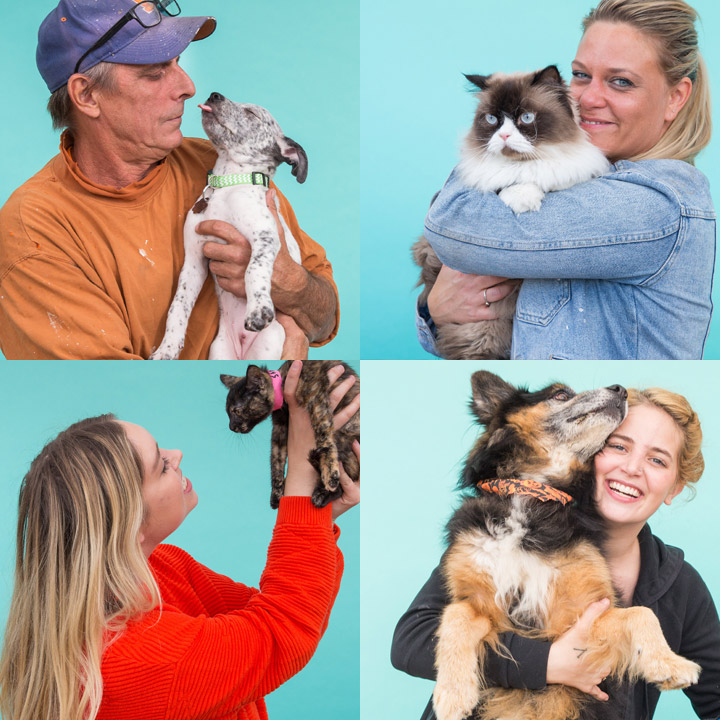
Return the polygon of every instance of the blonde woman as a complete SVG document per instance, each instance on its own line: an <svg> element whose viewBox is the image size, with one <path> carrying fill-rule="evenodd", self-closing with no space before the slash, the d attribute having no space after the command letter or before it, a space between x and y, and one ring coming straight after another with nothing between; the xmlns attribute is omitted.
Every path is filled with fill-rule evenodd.
<svg viewBox="0 0 720 720"><path fill-rule="evenodd" d="M87 720L113 718L267 718L263 697L299 671L312 655L327 623L342 575L342 557L336 546L337 528L332 521L359 500L359 489L343 476L344 499L317 510L309 500L317 475L306 459L314 440L307 413L293 399L302 364L296 361L289 372L284 390L290 413L286 496L282 499L259 591L235 582L204 567L179 548L161 544L196 506L198 498L191 481L181 470L182 452L159 448L147 429L106 416L88 419L71 426L45 447L26 474L20 494L15 585L0 666L0 699L3 720ZM342 425L357 408L355 402L335 416L336 425ZM333 393L336 404L353 381Z"/></svg>
<svg viewBox="0 0 720 720"><path fill-rule="evenodd" d="M435 351L435 328L450 323L466 323L497 318L491 305L514 289L508 278L522 278L513 324L512 359L701 359L712 310L711 294L715 252L715 215L706 177L693 166L694 157L709 143L711 130L709 84L695 29L696 11L682 0L602 0L583 21L584 33L572 64L571 92L578 104L581 127L614 165L606 175L545 197L539 211L515 215L495 194L466 189L454 171L428 211L425 234L444 265L425 306L418 306L417 326L420 342L430 353Z"/></svg>
<svg viewBox="0 0 720 720"><path fill-rule="evenodd" d="M604 550L621 604L649 606L658 617L668 643L674 651L699 663L703 669L698 684L685 690L699 718L720 718L720 623L711 595L697 572L683 558L682 550L666 545L651 533L647 522L663 503L669 505L686 487L693 490L704 469L701 427L697 416L684 396L656 388L642 391L630 390L628 415L595 458L596 502L608 528ZM574 627L552 644L507 633L503 639L513 659L490 654L487 664L489 682L502 686L539 690L551 683L567 684L608 702L606 717L652 719L661 692L652 684L619 685L606 692L603 674L592 673L584 664L582 651L591 621L608 607L607 600L592 604ZM395 667L416 676L434 679L434 636L447 599L439 569L435 570L398 624L393 641L392 658ZM429 703L422 720L431 720L435 716Z"/></svg>

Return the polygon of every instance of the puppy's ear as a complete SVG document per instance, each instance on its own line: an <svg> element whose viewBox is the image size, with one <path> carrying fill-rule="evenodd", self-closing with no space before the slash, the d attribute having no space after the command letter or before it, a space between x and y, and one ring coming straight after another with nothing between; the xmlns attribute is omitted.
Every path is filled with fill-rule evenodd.
<svg viewBox="0 0 720 720"><path fill-rule="evenodd" d="M308 169L308 163L307 156L303 148L297 143L286 136L276 140L283 160L292 166L292 175L296 177L298 182L302 183L306 180Z"/></svg>
<svg viewBox="0 0 720 720"><path fill-rule="evenodd" d="M233 388L231 387L237 383L242 378L224 374L221 374L220 377L221 382L228 388Z"/></svg>
<svg viewBox="0 0 720 720"><path fill-rule="evenodd" d="M517 389L496 375L487 371L478 371L473 374L471 378L472 393L471 410L481 424L488 425L500 406L512 397Z"/></svg>

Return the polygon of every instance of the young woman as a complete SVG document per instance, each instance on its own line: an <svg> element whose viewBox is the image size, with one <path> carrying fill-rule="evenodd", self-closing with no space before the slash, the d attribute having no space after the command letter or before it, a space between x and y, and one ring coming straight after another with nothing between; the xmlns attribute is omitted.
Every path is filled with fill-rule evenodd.
<svg viewBox="0 0 720 720"><path fill-rule="evenodd" d="M629 391L629 414L595 458L596 500L609 529L604 549L621 603L648 606L657 614L669 645L676 652L699 663L703 669L699 683L685 690L699 718L720 717L720 625L711 595L697 572L686 562L680 550L666 545L651 533L647 521L663 503L669 504L684 488L698 481L704 468L699 420L685 398L666 390ZM552 644L507 634L502 638L514 660L490 654L487 665L489 682L507 687L540 689L550 682L572 686L613 704L619 718L651 719L659 698L659 689L644 683L623 686L610 697L600 686L607 673L593 674L585 666L576 648L582 648L591 622L609 606L607 600L592 604L574 627ZM447 599L439 569L435 570L398 624L393 641L392 660L395 667L416 676L434 679L434 635ZM429 703L422 720L435 717Z"/></svg>
<svg viewBox="0 0 720 720"><path fill-rule="evenodd" d="M179 526L199 501L191 481L181 471L182 452L160 448L146 429L105 416L77 422L48 444L33 462L21 486L15 587L0 665L0 698L3 719L24 720L37 717L71 720L102 718L267 718L263 697L299 671L311 657L327 624L342 574L342 557L336 546L338 531L332 520L359 501L359 488L343 476L344 498L319 510L309 500L317 477L306 456L315 443L307 412L297 406L294 394L302 363L295 362L288 374L284 392L290 411L286 496L282 499L259 591L208 570L179 548L159 544ZM334 417L340 427L357 409L357 401ZM335 406L353 381L332 393Z"/></svg>
<svg viewBox="0 0 720 720"><path fill-rule="evenodd" d="M515 215L495 194L466 189L454 172L431 206L426 221L426 236L445 265L425 307L418 307L418 335L425 350L434 351L434 326L496 318L491 304L515 289L509 278L523 278L514 319L512 358L517 359L591 359L701 358L709 326L715 241L715 216L706 178L693 167L693 159L710 140L710 102L706 69L698 49L694 10L682 0L604 0L584 19L584 33L572 66L571 91L579 106L580 125L614 165L608 174L561 192L547 194L539 211Z"/></svg>

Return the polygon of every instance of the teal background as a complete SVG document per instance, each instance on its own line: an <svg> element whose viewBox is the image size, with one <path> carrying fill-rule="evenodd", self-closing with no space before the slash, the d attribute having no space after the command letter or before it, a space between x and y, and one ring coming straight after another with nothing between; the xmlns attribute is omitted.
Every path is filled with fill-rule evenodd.
<svg viewBox="0 0 720 720"><path fill-rule="evenodd" d="M427 359L431 357L418 344L413 323L418 270L410 259L410 246L423 231L425 216L432 196L441 187L457 160L461 139L470 127L476 102L462 74L534 70L555 62L567 80L580 36L580 21L595 3L591 0L515 0L511 3L470 0L397 0L389 4L378 0L363 0L361 19L361 225L363 242L361 343L363 359ZM715 0L690 0L700 14L700 45L709 68L714 98L720 97L720 44L716 42L720 26L720 4ZM720 168L718 164L720 141L718 137L697 159L697 167L709 177L717 209L720 205ZM713 323L704 358L720 358L720 323Z"/></svg>
<svg viewBox="0 0 720 720"><path fill-rule="evenodd" d="M146 427L163 448L183 450L182 468L199 495L199 504L167 542L184 548L203 565L257 588L276 515L269 507L270 420L259 425L248 435L240 436L229 431L225 405L226 390L218 378L220 373L244 375L245 362L126 363L121 361L43 362L15 361L0 364L0 388L2 393L0 445L0 490L4 501L0 506L0 629L4 628L12 588L18 491L24 474L45 443L77 419L108 412ZM355 508L338 519L342 533L338 543L345 557L345 573L327 630L314 656L304 670L266 698L270 715L274 719L312 717L318 720L359 717L359 511Z"/></svg>
<svg viewBox="0 0 720 720"><path fill-rule="evenodd" d="M179 0L183 15L214 15L219 25L211 37L190 45L181 58L181 65L196 84L196 96L187 102L182 128L185 136L205 137L196 105L216 90L236 101L251 102L268 107L287 135L302 145L308 155L309 172L306 184L298 185L285 164L277 170L277 184L293 205L301 227L324 247L334 269L334 277L340 293L341 319L339 335L328 345L311 351L311 358L359 357L359 182L357 170L359 162L359 4L318 0L275 0L270 3L224 2L220 0ZM59 134L53 130L45 106L50 95L34 64L38 28L43 18L57 4L56 0L28 0L4 3L0 67L6 101L0 107L0 143L3 148L3 171L0 177L0 206L14 190L40 169L58 150Z"/></svg>
<svg viewBox="0 0 720 720"><path fill-rule="evenodd" d="M720 597L720 568L717 561L717 508L720 503L720 457L716 440L720 432L720 392L717 362L576 362L562 364L562 372L552 362L413 362L362 361L364 470L366 481L362 519L361 598L361 719L392 718L411 720L419 718L432 692L433 683L401 673L390 665L390 646L395 625L441 558L444 527L458 501L454 489L464 458L479 434L466 407L470 396L470 376L476 369L491 369L509 382L537 389L559 379L578 391L615 384L638 387L659 386L684 394L700 417L704 434L705 472L697 487L697 499L687 503L687 489L669 507L663 506L651 521L652 531L669 544L682 547L689 562L700 572L717 601ZM654 720L674 720L696 716L681 690L662 695Z"/></svg>

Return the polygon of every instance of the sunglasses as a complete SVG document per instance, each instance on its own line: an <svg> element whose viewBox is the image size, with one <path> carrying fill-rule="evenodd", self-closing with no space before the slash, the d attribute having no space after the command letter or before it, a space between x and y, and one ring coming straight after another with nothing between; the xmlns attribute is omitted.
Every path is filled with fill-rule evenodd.
<svg viewBox="0 0 720 720"><path fill-rule="evenodd" d="M143 28L149 28L160 24L163 14L172 17L179 15L181 10L176 0L143 0L130 10L92 45L81 57L75 66L74 73L79 73L82 62L93 52L106 43L128 23L135 19Z"/></svg>

